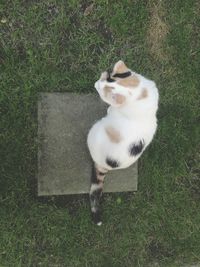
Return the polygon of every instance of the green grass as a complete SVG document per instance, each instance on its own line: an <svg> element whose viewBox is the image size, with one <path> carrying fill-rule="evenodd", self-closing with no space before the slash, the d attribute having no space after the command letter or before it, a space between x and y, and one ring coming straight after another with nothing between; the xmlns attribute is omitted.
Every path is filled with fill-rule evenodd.
<svg viewBox="0 0 200 267"><path fill-rule="evenodd" d="M199 139L199 89L200 47L199 43L200 33L199 0L156 1L134 0L110 1L104 0L96 1L90 14L84 17L84 11L93 2L76 0L64 1L24 1L14 0L0 2L0 141L1 146L0 185L0 266L5 267L31 266L66 267L84 266L121 267L154 266L181 266L200 261L200 214ZM70 91L84 93L94 91L93 86L101 71L111 67L118 59L123 59L131 68L156 81L160 92L159 125L155 139L140 161L139 187L137 194L106 194L102 204L104 212L103 216L104 224L100 229L91 223L88 199L83 196L39 199L34 194L35 184L37 145L37 96L39 91L54 92L65 92ZM161 36L157 34L161 28ZM118 201L119 196L123 201Z"/></svg>

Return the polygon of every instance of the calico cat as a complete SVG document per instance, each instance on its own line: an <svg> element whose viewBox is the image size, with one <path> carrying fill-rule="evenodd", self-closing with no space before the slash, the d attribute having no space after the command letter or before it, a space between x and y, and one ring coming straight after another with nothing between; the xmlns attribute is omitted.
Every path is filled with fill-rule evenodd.
<svg viewBox="0 0 200 267"><path fill-rule="evenodd" d="M108 171L126 168L133 164L142 154L152 140L157 128L157 121L156 114L158 107L158 90L154 82L145 78L141 75L134 72L126 66L124 62L120 60L115 64L111 73L107 72L103 72L99 80L95 83L95 87L101 98L105 102L109 105L106 116L101 119L93 125L88 134L87 141L88 147L92 158L94 162L91 179L90 198L91 210L94 222L98 225L102 224L100 216L100 198L102 194L104 178Z"/></svg>

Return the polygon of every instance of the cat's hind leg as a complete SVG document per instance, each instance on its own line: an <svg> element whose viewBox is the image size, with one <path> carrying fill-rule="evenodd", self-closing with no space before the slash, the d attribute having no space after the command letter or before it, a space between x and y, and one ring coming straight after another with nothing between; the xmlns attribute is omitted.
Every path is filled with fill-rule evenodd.
<svg viewBox="0 0 200 267"><path fill-rule="evenodd" d="M95 164L93 164L92 170L91 181L91 185L90 192L89 197L90 195L90 201L92 216L94 223L100 226L102 223L100 213L100 201L103 189L103 185L105 176L107 172L108 171L103 168L101 168Z"/></svg>

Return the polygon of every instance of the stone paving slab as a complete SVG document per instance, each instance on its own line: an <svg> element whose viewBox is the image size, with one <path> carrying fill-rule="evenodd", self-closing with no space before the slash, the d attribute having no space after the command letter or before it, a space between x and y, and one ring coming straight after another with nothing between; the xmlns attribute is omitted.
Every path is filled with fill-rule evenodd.
<svg viewBox="0 0 200 267"><path fill-rule="evenodd" d="M107 106L101 101L97 95L90 94L86 95L81 95L70 93L43 93L39 94L38 107L38 193L39 197L40 196L74 194L88 193L90 185L91 165L91 160L86 143L87 134L93 123L106 114ZM112 192L137 191L137 163L125 170L117 170L110 172L106 177L104 192Z"/></svg>

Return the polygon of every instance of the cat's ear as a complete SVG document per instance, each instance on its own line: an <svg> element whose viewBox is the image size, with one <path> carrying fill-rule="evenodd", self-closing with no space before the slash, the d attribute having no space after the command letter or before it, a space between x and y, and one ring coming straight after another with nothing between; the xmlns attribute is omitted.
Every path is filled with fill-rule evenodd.
<svg viewBox="0 0 200 267"><path fill-rule="evenodd" d="M113 74L119 73L123 73L129 71L129 69L128 68L122 60L119 60L114 66L113 70Z"/></svg>
<svg viewBox="0 0 200 267"><path fill-rule="evenodd" d="M114 92L114 89L116 88L109 86L105 86L103 90L104 92L103 96L103 100L112 106L118 107L124 104L125 104L126 100L126 96L125 96L122 94Z"/></svg>

